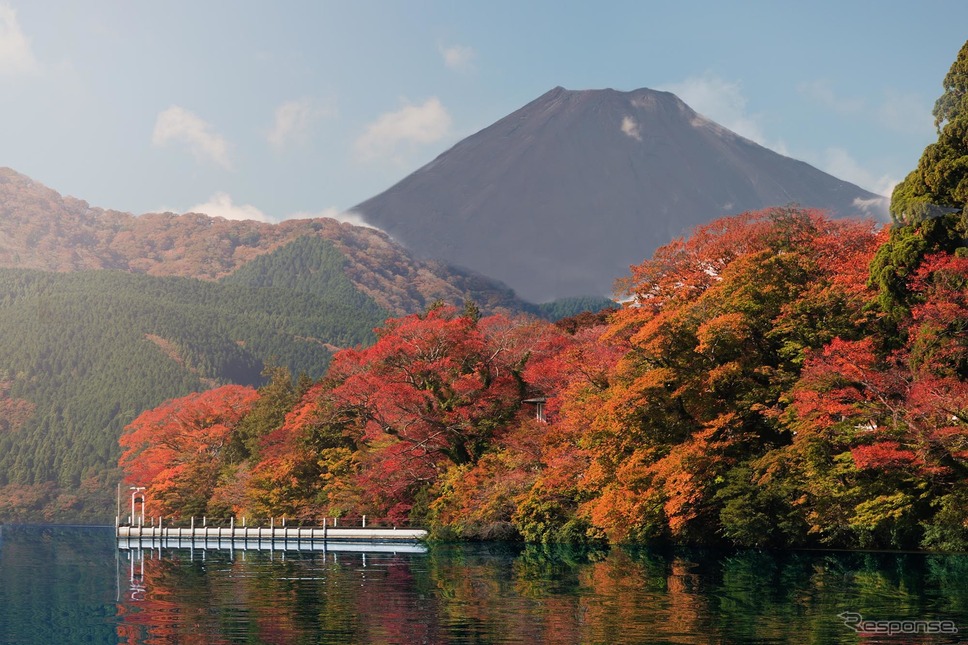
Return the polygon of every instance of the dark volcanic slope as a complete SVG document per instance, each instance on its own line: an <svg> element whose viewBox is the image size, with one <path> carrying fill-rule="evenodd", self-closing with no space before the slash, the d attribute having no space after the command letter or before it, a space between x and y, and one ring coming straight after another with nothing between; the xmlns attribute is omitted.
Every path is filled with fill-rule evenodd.
<svg viewBox="0 0 968 645"><path fill-rule="evenodd" d="M613 90L569 91L559 87L457 145L386 191L353 209L419 254L459 264L506 282L525 298L536 301L583 294L609 294L614 280L627 274L629 265L644 260L659 246L718 216L789 203L828 209L840 215L860 213L853 200L872 200L877 196L805 164L770 151L702 117L671 93L642 89L627 93Z"/></svg>

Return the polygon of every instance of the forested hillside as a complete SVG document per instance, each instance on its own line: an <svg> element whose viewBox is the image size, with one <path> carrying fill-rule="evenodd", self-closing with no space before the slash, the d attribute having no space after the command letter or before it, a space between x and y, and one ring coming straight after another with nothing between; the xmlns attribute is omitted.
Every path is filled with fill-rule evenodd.
<svg viewBox="0 0 968 645"><path fill-rule="evenodd" d="M342 256L319 238L300 243L299 267L307 272L301 284L270 284L253 276L259 267L222 283L175 277L161 278L116 271L48 272L0 269L0 408L6 412L0 434L0 518L36 519L42 507L48 519L108 519L120 430L140 412L170 398L230 382L259 386L264 362L271 361L314 378L323 375L333 350L373 341L372 331L387 314L370 299L356 291L342 271Z"/></svg>

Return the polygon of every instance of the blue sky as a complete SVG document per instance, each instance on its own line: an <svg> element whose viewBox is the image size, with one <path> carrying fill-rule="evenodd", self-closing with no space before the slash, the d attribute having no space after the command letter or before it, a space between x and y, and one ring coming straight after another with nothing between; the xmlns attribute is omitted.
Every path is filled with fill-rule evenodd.
<svg viewBox="0 0 968 645"><path fill-rule="evenodd" d="M297 216L334 215L382 191L457 142L559 85L572 89L648 87L673 91L700 113L764 145L876 192L885 192L915 166L924 146L935 140L931 110L943 78L968 36L968 1L696 2L450 2L203 1L0 0L0 163L96 206L133 212L201 210L214 215L276 220Z"/></svg>

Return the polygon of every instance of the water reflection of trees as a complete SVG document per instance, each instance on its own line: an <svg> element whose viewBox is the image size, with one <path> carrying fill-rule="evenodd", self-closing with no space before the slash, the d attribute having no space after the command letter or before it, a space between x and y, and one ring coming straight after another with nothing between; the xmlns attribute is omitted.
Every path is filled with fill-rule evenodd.
<svg viewBox="0 0 968 645"><path fill-rule="evenodd" d="M420 592L421 582L414 577L410 560L406 556L345 554L310 555L250 552L233 554L209 552L203 561L199 552L191 560L186 552L163 551L160 559L155 551L144 559L144 601L136 602L125 595L118 608L123 642L248 642L271 643L336 642L424 642L433 627L432 612L427 612L422 599L433 595Z"/></svg>
<svg viewBox="0 0 968 645"><path fill-rule="evenodd" d="M632 550L586 551L542 546L462 545L434 547L425 555L286 555L248 554L245 560L224 555L189 562L181 552L145 561L145 601L119 603L119 634L124 642L245 642L278 643L341 642L541 642L545 643L700 642L856 642L856 635L837 617L842 611L856 611L871 619L951 619L968 630L968 556L871 553L710 553L698 551L661 552Z"/></svg>

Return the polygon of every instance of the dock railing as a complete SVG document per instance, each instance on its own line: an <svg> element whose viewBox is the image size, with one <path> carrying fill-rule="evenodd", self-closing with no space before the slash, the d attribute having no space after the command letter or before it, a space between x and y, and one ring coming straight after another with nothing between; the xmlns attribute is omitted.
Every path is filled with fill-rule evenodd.
<svg viewBox="0 0 968 645"><path fill-rule="evenodd" d="M161 538L192 539L313 540L394 542L401 541L422 541L428 536L426 530L379 520L374 521L365 516L351 517L346 516L315 519L303 518L293 519L284 516L267 518L232 517L228 518L146 518L134 517L135 523L124 523L119 516L116 522L116 534L119 539L150 539Z"/></svg>

